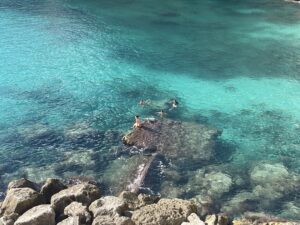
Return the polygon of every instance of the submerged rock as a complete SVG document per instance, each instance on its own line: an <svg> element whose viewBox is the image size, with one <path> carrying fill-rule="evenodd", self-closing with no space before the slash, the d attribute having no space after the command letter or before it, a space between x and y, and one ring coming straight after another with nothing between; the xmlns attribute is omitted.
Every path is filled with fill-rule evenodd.
<svg viewBox="0 0 300 225"><path fill-rule="evenodd" d="M116 216L103 215L105 216L99 216L95 218L92 224L93 225L135 225L133 221L129 218L124 216L114 215Z"/></svg>
<svg viewBox="0 0 300 225"><path fill-rule="evenodd" d="M173 159L188 158L189 160L206 161L211 159L214 154L214 147L216 138L221 134L218 130L203 125L185 122L182 122L164 119L165 120L148 121L144 122L142 127L134 130L123 137L123 141L126 145L133 146L142 149L154 149L169 158Z"/></svg>
<svg viewBox="0 0 300 225"><path fill-rule="evenodd" d="M18 218L14 225L55 225L55 213L51 205L40 205L35 207L34 207L26 212L21 216Z"/></svg>

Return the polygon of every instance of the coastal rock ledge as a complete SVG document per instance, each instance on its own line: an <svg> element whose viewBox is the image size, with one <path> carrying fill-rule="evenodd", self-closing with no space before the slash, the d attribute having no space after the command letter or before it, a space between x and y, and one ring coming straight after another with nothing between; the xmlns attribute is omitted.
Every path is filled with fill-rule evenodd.
<svg viewBox="0 0 300 225"><path fill-rule="evenodd" d="M99 187L86 181L72 186L65 186L61 181L54 179L48 179L45 186L40 189L39 186L25 179L10 182L4 201L0 203L0 225L105 225L250 225L254 224L261 225L300 225L300 223L288 221L265 215L254 213L250 216L244 218L232 220L227 215L203 215L199 216L202 210L201 206L191 201L176 199L160 199L156 196L126 192L122 192L119 197L109 196L101 196Z"/></svg>

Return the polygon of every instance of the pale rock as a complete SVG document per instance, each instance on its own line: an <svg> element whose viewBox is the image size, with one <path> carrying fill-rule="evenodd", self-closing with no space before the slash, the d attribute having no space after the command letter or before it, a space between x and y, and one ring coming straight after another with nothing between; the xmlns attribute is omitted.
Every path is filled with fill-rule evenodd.
<svg viewBox="0 0 300 225"><path fill-rule="evenodd" d="M132 218L133 222L137 225L181 225L185 221L186 221L188 216L192 213L196 212L197 208L195 204L189 201L177 199L161 199L157 204L153 204L145 206L133 212Z"/></svg>
<svg viewBox="0 0 300 225"><path fill-rule="evenodd" d="M90 210L93 214L95 218L96 217L100 215L113 215L117 214L121 215L125 211L129 208L128 207L124 200L118 197L110 196L105 196L93 202L89 207L89 212Z"/></svg>
<svg viewBox="0 0 300 225"><path fill-rule="evenodd" d="M40 194L32 189L30 188L13 188L9 190L8 189L6 197L1 207L1 211L6 215L13 214L11 213L16 213L20 215L22 214L29 209L33 207L42 203L42 199Z"/></svg>
<svg viewBox="0 0 300 225"><path fill-rule="evenodd" d="M92 224L93 225L135 225L135 224L130 218L122 216L116 215L112 216L106 215L102 215L104 216L99 216L95 218Z"/></svg>
<svg viewBox="0 0 300 225"><path fill-rule="evenodd" d="M217 225L217 216L215 215L208 215L205 220L205 224L210 225Z"/></svg>
<svg viewBox="0 0 300 225"><path fill-rule="evenodd" d="M34 207L27 211L22 215L18 218L14 225L55 225L55 213L51 205L40 205L35 207Z"/></svg>
<svg viewBox="0 0 300 225"><path fill-rule="evenodd" d="M72 217L78 217L80 221L80 223L87 224L91 222L92 218L90 214L87 209L87 206L83 206L82 203L76 202L72 202L71 204L67 206L64 210L64 214L67 216Z"/></svg>
<svg viewBox="0 0 300 225"><path fill-rule="evenodd" d="M99 198L100 198L100 191L97 186L90 184L85 183L81 184L78 184L63 190L57 193L51 197L51 204L56 212L58 213L62 213L65 207L74 201L80 202L84 205L88 205L92 202Z"/></svg>

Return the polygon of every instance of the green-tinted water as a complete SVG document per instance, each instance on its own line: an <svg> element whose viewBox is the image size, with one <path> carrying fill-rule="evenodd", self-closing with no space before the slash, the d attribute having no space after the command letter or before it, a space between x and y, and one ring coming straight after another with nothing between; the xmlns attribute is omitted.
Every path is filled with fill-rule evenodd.
<svg viewBox="0 0 300 225"><path fill-rule="evenodd" d="M246 211L262 211L299 220L300 201L297 195L300 177L300 139L298 133L300 129L300 85L299 80L300 58L300 7L278 0L249 1L191 0L167 0L162 2L157 0L73 1L62 0L24 1L0 0L0 11L0 184L3 188L13 178L25 176L38 182L50 176L67 177L77 175L91 176L108 186L123 182L122 174L131 174L142 159L137 156L126 158L116 156L114 152L119 146L119 135L131 126L134 114L140 114L144 117L153 116L161 107L140 108L137 104L141 98L150 99L158 105L176 97L180 103L178 111L169 113L167 117L211 125L223 131L215 160L207 165L181 171L171 169L166 166L158 166L161 177L158 190L165 196L176 196L220 203L214 210L227 212L239 215Z"/></svg>

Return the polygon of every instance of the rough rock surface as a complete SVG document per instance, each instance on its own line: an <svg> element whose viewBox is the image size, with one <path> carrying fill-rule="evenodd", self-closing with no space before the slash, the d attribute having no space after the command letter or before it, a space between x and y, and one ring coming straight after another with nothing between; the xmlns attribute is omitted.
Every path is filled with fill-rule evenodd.
<svg viewBox="0 0 300 225"><path fill-rule="evenodd" d="M153 204L145 206L133 212L132 218L133 222L137 225L180 225L182 222L187 221L187 217L192 213L196 212L197 208L195 204L189 201L177 199L161 199L157 204Z"/></svg>
<svg viewBox="0 0 300 225"><path fill-rule="evenodd" d="M207 224L202 221L201 220L197 215L198 214L193 213L189 216L188 217L188 221L190 222L184 222L180 225L205 225Z"/></svg>
<svg viewBox="0 0 300 225"><path fill-rule="evenodd" d="M29 209L33 207L42 203L42 199L40 194L32 189L30 188L13 188L9 190L8 189L7 195L1 207L1 211L4 212L4 215L8 215L13 213L22 214Z"/></svg>
<svg viewBox="0 0 300 225"><path fill-rule="evenodd" d="M85 184L80 184L70 187L67 189L63 190L52 196L51 200L51 204L56 212L61 213L63 212L64 208L72 202L75 201L80 202L84 205L88 205L95 200L99 198L100 198L100 191L97 186L90 184L89 184L83 183Z"/></svg>
<svg viewBox="0 0 300 225"><path fill-rule="evenodd" d="M102 215L113 215L117 214L122 215L128 208L128 207L124 200L118 197L110 196L105 196L107 197L103 197L95 201L89 206L89 210L93 213L94 217L96 217Z"/></svg>
<svg viewBox="0 0 300 225"><path fill-rule="evenodd" d="M92 224L93 225L135 225L133 221L130 218L122 216L114 215L116 216L103 215L105 216L99 216L95 218Z"/></svg>
<svg viewBox="0 0 300 225"><path fill-rule="evenodd" d="M87 225L85 224L81 224L80 221L79 217L68 217L68 218L63 220L56 225Z"/></svg>
<svg viewBox="0 0 300 225"><path fill-rule="evenodd" d="M58 179L56 179L48 178L45 183L42 187L40 192L44 198L47 203L50 202L52 196L62 190L68 188Z"/></svg>
<svg viewBox="0 0 300 225"><path fill-rule="evenodd" d="M55 225L55 213L51 205L40 205L35 207L34 207L27 211L22 215L18 218L14 225Z"/></svg>
<svg viewBox="0 0 300 225"><path fill-rule="evenodd" d="M12 181L8 184L8 188L7 189L9 190L13 188L30 188L36 191L38 191L38 185L24 178L20 178L22 179Z"/></svg>
<svg viewBox="0 0 300 225"><path fill-rule="evenodd" d="M13 213L14 214L9 214L11 215L4 216L0 218L0 225L13 225L15 221L16 221L19 216L19 214Z"/></svg>
<svg viewBox="0 0 300 225"><path fill-rule="evenodd" d="M135 146L138 148L149 149L155 150L163 154L169 158L177 159L183 156L187 157L186 153L188 152L191 160L210 160L214 154L213 149L215 142L215 139L221 134L218 130L210 128L206 126L192 123L169 120L165 119L166 120L148 121L144 122L142 127L131 132L123 137L123 141L126 145Z"/></svg>
<svg viewBox="0 0 300 225"><path fill-rule="evenodd" d="M64 210L64 214L67 216L72 217L78 217L81 224L87 224L91 223L92 218L90 214L87 209L87 206L83 206L82 203L76 202L72 202L71 204L67 206Z"/></svg>
<svg viewBox="0 0 300 225"><path fill-rule="evenodd" d="M206 215L205 224L208 225L227 225L229 224L229 220L227 216L223 215L208 215L207 217Z"/></svg>
<svg viewBox="0 0 300 225"><path fill-rule="evenodd" d="M259 198L261 197L269 199L277 199L281 198L285 194L289 192L294 191L297 184L297 180L298 178L288 171L288 169L283 165L279 163L274 164L262 163L253 168L250 174L251 182L254 187L253 192L255 196Z"/></svg>
<svg viewBox="0 0 300 225"><path fill-rule="evenodd" d="M123 191L119 196L127 205L129 210L135 210L149 204L157 203L159 200L159 196L143 194L144 193L139 194L139 195L135 193L127 191Z"/></svg>

